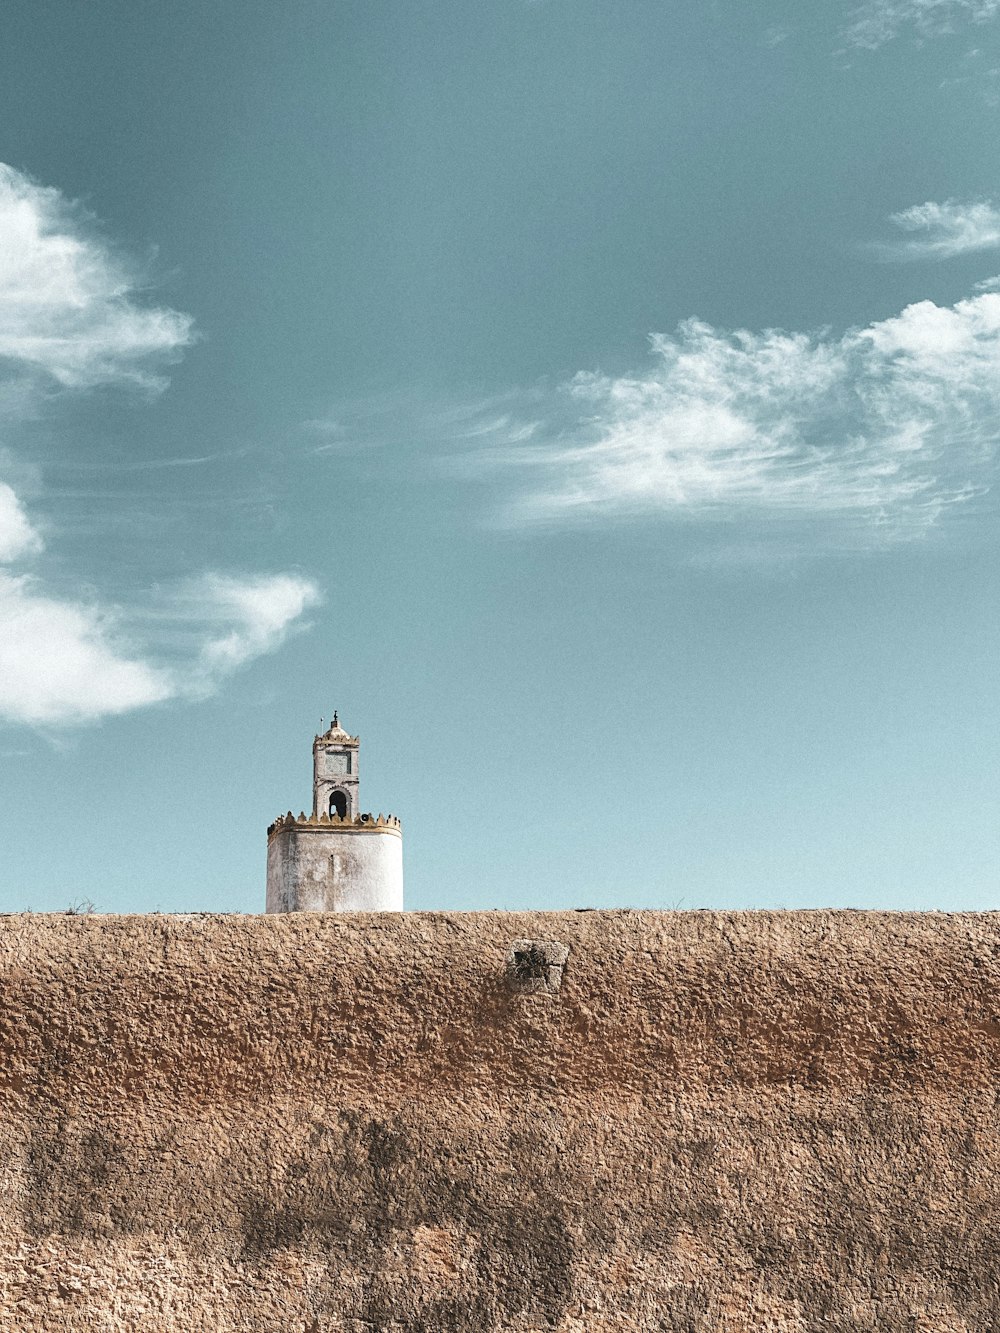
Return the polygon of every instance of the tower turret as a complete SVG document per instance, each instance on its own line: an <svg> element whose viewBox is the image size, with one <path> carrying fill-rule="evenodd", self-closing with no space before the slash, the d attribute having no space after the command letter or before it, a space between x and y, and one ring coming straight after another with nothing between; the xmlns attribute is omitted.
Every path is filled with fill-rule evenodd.
<svg viewBox="0 0 1000 1333"><path fill-rule="evenodd" d="M329 731L315 737L313 745L313 813L318 816L322 813L332 816L355 818L359 813L359 776L358 772L359 738L353 737L339 725L339 715L335 710Z"/></svg>

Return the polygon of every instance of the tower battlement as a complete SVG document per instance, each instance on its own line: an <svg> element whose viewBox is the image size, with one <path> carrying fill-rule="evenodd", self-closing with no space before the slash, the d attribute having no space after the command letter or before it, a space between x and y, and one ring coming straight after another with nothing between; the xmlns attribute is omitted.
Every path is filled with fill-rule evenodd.
<svg viewBox="0 0 1000 1333"><path fill-rule="evenodd" d="M268 828L267 833L269 838L282 829L290 827L315 826L323 826L345 831L367 832L376 830L389 829L402 833L401 821L394 815L364 813L352 818L348 816L329 815L325 813L306 815L303 811L296 816L290 811L278 817Z"/></svg>

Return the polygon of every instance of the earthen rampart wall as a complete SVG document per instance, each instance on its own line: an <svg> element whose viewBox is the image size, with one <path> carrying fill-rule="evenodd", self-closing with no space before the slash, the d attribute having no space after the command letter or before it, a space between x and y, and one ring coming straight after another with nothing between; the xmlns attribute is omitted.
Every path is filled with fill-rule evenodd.
<svg viewBox="0 0 1000 1333"><path fill-rule="evenodd" d="M17 916L0 919L0 1328L16 1330L295 1330L303 1333L696 1330L967 1332L1000 1328L1000 918L992 915L581 912L577 913L230 916Z"/></svg>

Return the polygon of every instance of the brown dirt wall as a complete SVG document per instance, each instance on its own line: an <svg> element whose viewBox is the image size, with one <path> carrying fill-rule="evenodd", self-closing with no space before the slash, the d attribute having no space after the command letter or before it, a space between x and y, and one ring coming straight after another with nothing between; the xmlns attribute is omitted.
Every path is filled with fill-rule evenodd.
<svg viewBox="0 0 1000 1333"><path fill-rule="evenodd" d="M967 914L624 912L241 916L7 916L0 923L0 1330L270 1333L493 1333L770 1330L774 1333L994 1333L1000 1319L1000 916ZM517 939L556 941L570 949L558 991L526 990L506 959Z"/></svg>

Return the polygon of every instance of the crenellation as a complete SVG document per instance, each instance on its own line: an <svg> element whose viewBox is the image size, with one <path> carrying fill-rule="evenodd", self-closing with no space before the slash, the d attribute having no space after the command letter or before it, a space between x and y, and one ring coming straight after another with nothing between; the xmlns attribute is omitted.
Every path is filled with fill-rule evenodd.
<svg viewBox="0 0 1000 1333"><path fill-rule="evenodd" d="M279 816L266 828L269 837L281 829L287 827L327 827L335 829L347 829L359 830L380 828L402 830L401 820L393 814L382 814L374 815L365 813L352 818L348 816L332 816L322 813L318 816L301 812L296 816L289 813Z"/></svg>

